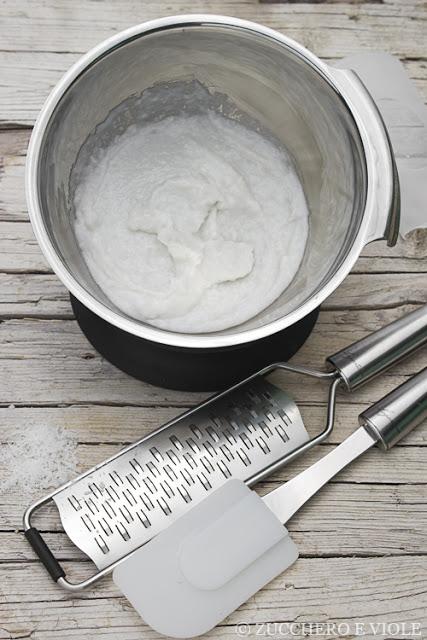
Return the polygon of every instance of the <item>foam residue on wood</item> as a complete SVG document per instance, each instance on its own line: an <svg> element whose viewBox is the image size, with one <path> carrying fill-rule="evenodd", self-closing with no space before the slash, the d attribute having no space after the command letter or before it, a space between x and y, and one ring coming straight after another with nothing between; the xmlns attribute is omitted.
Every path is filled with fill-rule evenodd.
<svg viewBox="0 0 427 640"><path fill-rule="evenodd" d="M37 496L49 489L54 489L77 475L77 457L76 453L77 441L76 435L60 426L30 424L26 430L16 430L8 443L0 447L0 467L1 471L0 488L0 495L12 489L16 489L26 496Z"/></svg>

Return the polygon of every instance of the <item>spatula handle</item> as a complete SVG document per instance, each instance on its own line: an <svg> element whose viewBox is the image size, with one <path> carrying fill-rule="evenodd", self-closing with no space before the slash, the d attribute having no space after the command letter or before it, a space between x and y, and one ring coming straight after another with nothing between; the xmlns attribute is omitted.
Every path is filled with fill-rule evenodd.
<svg viewBox="0 0 427 640"><path fill-rule="evenodd" d="M427 304L408 314L329 357L328 361L332 363L349 390L353 389L366 382L398 361L404 358L423 345L427 343Z"/></svg>
<svg viewBox="0 0 427 640"><path fill-rule="evenodd" d="M359 419L360 424L364 426L371 435L378 439L378 445L387 450L389 449L427 418L427 367L401 385L376 403L360 414Z"/></svg>

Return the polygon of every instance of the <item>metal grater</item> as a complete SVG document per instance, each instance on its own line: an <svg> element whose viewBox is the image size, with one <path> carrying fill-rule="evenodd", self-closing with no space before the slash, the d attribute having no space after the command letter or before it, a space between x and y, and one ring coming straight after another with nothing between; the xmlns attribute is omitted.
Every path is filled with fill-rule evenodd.
<svg viewBox="0 0 427 640"><path fill-rule="evenodd" d="M90 471L52 496L58 508L64 528L71 540L94 561L98 569L104 569L148 541L191 507L203 499L210 490L217 488L229 478L237 478L249 483L253 482L281 458L308 440L308 435L297 407L288 394L259 376L231 391L217 397L178 418Z"/></svg>

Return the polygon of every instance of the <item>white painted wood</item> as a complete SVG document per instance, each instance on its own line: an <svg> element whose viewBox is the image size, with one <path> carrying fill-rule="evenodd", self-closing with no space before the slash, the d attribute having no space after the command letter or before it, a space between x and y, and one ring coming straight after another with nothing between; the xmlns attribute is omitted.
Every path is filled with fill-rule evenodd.
<svg viewBox="0 0 427 640"><path fill-rule="evenodd" d="M20 52L18 56L9 52L0 52L0 74L5 84L0 85L0 128L22 126L32 126L44 102L61 77L79 58L78 54L48 52ZM372 49L383 49L399 56L399 52L384 44L375 44L374 40L365 44L356 43L343 49L342 56L356 52L364 47ZM307 42L308 37L302 37L305 31L294 33L290 30L282 29L289 35L320 55L322 48L315 43ZM425 76L414 81L425 100L427 93L427 82ZM411 54L416 57L422 56L421 45L415 45ZM331 39L341 32L339 28L328 33ZM422 33L414 34L416 44L422 39ZM347 33L344 28L340 37L347 38ZM318 37L313 33L312 40Z"/></svg>
<svg viewBox="0 0 427 640"><path fill-rule="evenodd" d="M161 405L187 405L200 401L206 394L173 391L150 386L126 375L101 358L88 343L74 321L52 320L12 320L3 320L0 326L0 347L2 370L2 383L0 387L0 404L67 404L95 402L104 404ZM362 322L369 314L368 310L357 317L353 311L338 311L325 316L302 349L295 358L295 362L310 363L314 366L322 366L325 356L332 353L364 335L367 331L358 329L357 318ZM351 395L350 402L373 402L422 367L425 356L420 352L396 367L390 372ZM273 375L273 380L285 385L296 400L309 399L313 402L325 401L325 383L311 378L300 379L294 375L278 372ZM380 312L380 318L391 318L389 309Z"/></svg>
<svg viewBox="0 0 427 640"><path fill-rule="evenodd" d="M43 256L36 240L29 222L12 222L0 221L0 273L19 273L36 272L51 273L51 270Z"/></svg>
<svg viewBox="0 0 427 640"><path fill-rule="evenodd" d="M427 302L426 271L419 273L351 273L337 289L323 304L323 310L337 310L378 309L396 307L407 304L419 305ZM0 273L0 317L10 317L71 318L72 314L67 290L54 274ZM0 341L2 328L0 326Z"/></svg>
<svg viewBox="0 0 427 640"><path fill-rule="evenodd" d="M2 49L12 51L53 51L82 53L100 41L129 26L161 16L189 13L217 13L257 21L275 29L284 30L291 36L301 40L303 44L317 50L318 55L326 57L342 56L365 45L404 54L409 57L424 56L423 43L417 39L422 33L422 20L425 15L425 8L422 2L410 0L386 2L384 6L368 3L359 6L343 2L339 7L329 4L310 3L306 4L279 3L274 5L261 4L253 0L171 0L167 2L155 0L146 0L142 3L134 0L107 0L101 4L83 0L74 0L72 4L65 0L51 0L41 3L35 3L30 0L20 0L18 13L14 0L3 1L0 16L3 24Z"/></svg>
<svg viewBox="0 0 427 640"><path fill-rule="evenodd" d="M410 58L413 70L413 59L425 57L425 10L421 3L405 0L405 13L399 3L390 3L385 6L342 4L339 9L333 5L305 4L296 6L292 4L260 4L252 0L225 0L182 2L175 0L169 3L155 1L137 3L133 0L96 3L86 0L70 3L65 0L35 3L30 0L20 0L24 10L16 12L15 0L9 0L0 6L0 19L3 25L2 44L0 55L0 125L22 124L32 125L46 97L61 76L87 49L122 29L151 18L174 14L205 12L225 14L255 20L285 33L324 58L337 58L365 49L384 50L403 59ZM425 66L424 62L411 73L424 95L426 95Z"/></svg>
<svg viewBox="0 0 427 640"><path fill-rule="evenodd" d="M420 489L420 496L427 491L427 478L424 471L427 460L427 446L406 446L399 448L395 448L386 454L376 448L365 455L360 461L339 474L332 484L351 483L407 485L407 484L426 485L426 489ZM81 473L113 455L117 454L122 446L105 444L95 445L80 444L77 449L78 461L77 473ZM293 462L274 475L274 481L278 483L286 481L331 451L337 445L323 444L321 446L311 450L303 459L299 459ZM39 497L28 487L24 492L17 490L9 491L9 498L22 504L22 509L33 498ZM7 480L7 475L4 469L0 469L0 483ZM427 428L420 427L421 436L427 437ZM357 428L356 411L352 421L353 429ZM389 488L384 488L385 492L393 493ZM0 447L8 446L3 444Z"/></svg>
<svg viewBox="0 0 427 640"><path fill-rule="evenodd" d="M394 273L410 272L422 273L427 271L427 230L419 229L412 232L405 238L399 238L397 245L393 247L388 247L385 242L381 241L373 243L367 246L353 268L353 273L365 273L369 272L382 273ZM30 223L26 221L19 221L19 213L14 221L0 220L0 272L15 273L37 272L52 273L35 239ZM2 193L1 189L2 179L0 174L0 199ZM0 132L0 144L3 136ZM24 202L21 207L25 207Z"/></svg>
<svg viewBox="0 0 427 640"><path fill-rule="evenodd" d="M163 424L174 418L187 409L183 406L179 407L169 406L148 406L140 407L124 406L83 405L59 407L0 407L1 443L11 442L20 433L30 428L36 428L42 424L54 426L60 425L73 433L79 442L88 445L109 445L119 447L135 442ZM350 396L343 393L340 398L334 429L327 441L328 445L339 443L354 431L357 417L367 407L367 403L347 403ZM326 410L325 403L313 404L309 398L304 398L298 403L305 425L310 433L320 431L326 419ZM427 445L427 427L420 427L404 438L401 446L419 449ZM382 476L377 476L375 482L382 482ZM384 458L384 465L388 465L388 458ZM422 482L423 478L419 477L416 482ZM395 473L390 468L388 473ZM397 444L397 450L402 443Z"/></svg>
<svg viewBox="0 0 427 640"><path fill-rule="evenodd" d="M6 131L0 133L0 220L28 220L25 198L24 179L25 158L29 138L29 131Z"/></svg>
<svg viewBox="0 0 427 640"><path fill-rule="evenodd" d="M427 480L423 472L427 459L427 447L399 447L387 455L375 449L362 460L341 474L316 497L299 512L289 524L289 530L302 533L311 532L310 540L302 541L304 554L355 555L364 555L389 553L400 554L403 548L408 553L427 553L427 540L423 534L427 525ZM0 510L3 531L22 530L22 515L25 507L40 496L28 489L10 489L2 499ZM272 480L260 483L256 489L263 495L330 451L333 445L323 445L302 460L293 463L274 476ZM78 449L79 471L85 470L117 452L117 446L80 445ZM35 516L35 522L42 531L63 531L55 508L52 504ZM314 551L312 546L318 532L322 533L322 539L316 542ZM8 556L9 550L5 547L4 552L10 560L16 556ZM375 551L366 548L367 542L375 547ZM0 474L0 483L5 477L3 470Z"/></svg>
<svg viewBox="0 0 427 640"><path fill-rule="evenodd" d="M427 494L425 486L401 486L349 485L335 483L328 488L289 523L288 528L302 555L312 557L341 556L400 556L408 554L427 554L427 545L425 531L427 517L425 505ZM9 511L0 534L0 567L2 562L21 562L25 560L37 561L23 534L21 520L23 499L17 503L8 502ZM52 516L37 517L37 523L48 528L48 533L43 536L60 562L85 559L83 553L73 545L66 534L59 530L57 519L52 512ZM16 528L22 529L18 534Z"/></svg>
<svg viewBox="0 0 427 640"><path fill-rule="evenodd" d="M368 622L416 620L424 626L427 622L427 614L422 586L427 568L426 556L390 558L349 558L301 559L284 575L276 579L227 619L226 623L203 637L234 639L238 637L235 626L239 621L254 625L271 621L292 622L313 621L347 621L352 625L362 619ZM0 638L23 637L59 639L80 638L95 638L105 640L129 640L154 639L159 637L147 628L113 587L111 581L106 580L96 590L85 593L73 600L61 590L56 589L35 563L2 565L0 581L10 596L0 608L2 627ZM67 568L81 577L86 569L79 563L66 563ZM368 640L378 640L379 635L368 633L362 637ZM281 637L277 631L272 637Z"/></svg>
<svg viewBox="0 0 427 640"><path fill-rule="evenodd" d="M397 244L393 247L387 247L386 242L376 242L372 243L365 248L355 266L352 272L365 272L369 271L382 272L421 272L425 271L427 263L427 229L417 229L407 234L406 238L399 237Z"/></svg>

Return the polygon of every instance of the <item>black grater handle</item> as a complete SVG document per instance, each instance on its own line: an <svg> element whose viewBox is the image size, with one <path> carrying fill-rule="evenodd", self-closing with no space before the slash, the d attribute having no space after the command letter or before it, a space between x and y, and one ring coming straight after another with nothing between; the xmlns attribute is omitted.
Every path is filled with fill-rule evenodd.
<svg viewBox="0 0 427 640"><path fill-rule="evenodd" d="M66 574L42 537L38 529L31 527L24 532L25 536L36 554L42 562L50 575L55 582L57 582L59 578L64 578Z"/></svg>
<svg viewBox="0 0 427 640"><path fill-rule="evenodd" d="M417 309L327 358L328 361L334 365L335 369L349 390L353 390L394 364L409 355L417 349L427 343L427 304Z"/></svg>

